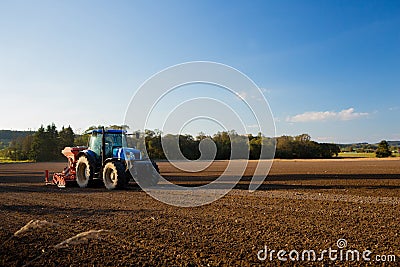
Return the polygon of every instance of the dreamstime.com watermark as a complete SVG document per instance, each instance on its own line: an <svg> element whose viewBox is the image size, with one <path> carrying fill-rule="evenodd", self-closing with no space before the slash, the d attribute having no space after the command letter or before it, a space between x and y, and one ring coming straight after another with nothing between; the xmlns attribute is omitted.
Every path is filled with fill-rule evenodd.
<svg viewBox="0 0 400 267"><path fill-rule="evenodd" d="M279 261L305 261L309 262L329 260L332 261L354 261L377 262L396 262L396 255L392 254L375 254L370 250L365 250L361 251L354 249L347 248L347 241L344 239L339 239L336 243L336 247L334 248L330 247L327 249L317 251L313 249L302 250L298 250L294 249L289 251L281 249L281 250L270 249L267 245L262 249L258 251L257 256L258 260L263 261L269 260L270 261L278 260Z"/></svg>

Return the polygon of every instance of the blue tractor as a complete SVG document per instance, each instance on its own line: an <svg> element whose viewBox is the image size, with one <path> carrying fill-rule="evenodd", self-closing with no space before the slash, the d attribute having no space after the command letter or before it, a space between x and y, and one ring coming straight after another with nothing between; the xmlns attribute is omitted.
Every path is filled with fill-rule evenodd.
<svg viewBox="0 0 400 267"><path fill-rule="evenodd" d="M74 179L80 187L86 187L92 183L94 179L102 179L106 188L111 190L126 187L129 182L132 178L142 187L147 187L156 185L159 180L159 169L156 163L148 158L144 158L140 150L133 148L129 148L127 142L127 134L125 130L107 129L96 129L91 131L91 136L89 142L88 147L69 148L69 151L73 150L74 157L68 165L74 167L72 172L74 177L69 177Z"/></svg>

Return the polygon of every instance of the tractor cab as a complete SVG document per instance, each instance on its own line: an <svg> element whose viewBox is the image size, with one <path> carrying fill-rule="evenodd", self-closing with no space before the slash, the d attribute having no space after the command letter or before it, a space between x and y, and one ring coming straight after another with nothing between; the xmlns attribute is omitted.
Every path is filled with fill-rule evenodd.
<svg viewBox="0 0 400 267"><path fill-rule="evenodd" d="M104 130L104 134L102 129L92 130L91 136L89 142L89 149L93 151L97 157L101 157L103 142L103 133L104 135L105 158L113 158L113 153L114 149L119 149L119 148L127 147L126 131L121 130L114 130L112 129L108 130Z"/></svg>

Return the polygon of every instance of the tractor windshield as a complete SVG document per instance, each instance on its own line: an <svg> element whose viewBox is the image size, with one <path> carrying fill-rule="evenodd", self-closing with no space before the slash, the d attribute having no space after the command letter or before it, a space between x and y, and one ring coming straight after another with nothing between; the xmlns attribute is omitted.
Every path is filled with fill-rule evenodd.
<svg viewBox="0 0 400 267"><path fill-rule="evenodd" d="M105 135L105 148L107 156L111 156L112 154L112 149L116 147L127 147L126 135L121 133L112 133L106 132ZM96 155L100 156L101 154L102 141L103 133L93 132L89 142L89 147Z"/></svg>
<svg viewBox="0 0 400 267"><path fill-rule="evenodd" d="M111 146L112 147L127 147L127 143L125 134L117 133L106 133L105 135L105 139L106 145L108 142Z"/></svg>

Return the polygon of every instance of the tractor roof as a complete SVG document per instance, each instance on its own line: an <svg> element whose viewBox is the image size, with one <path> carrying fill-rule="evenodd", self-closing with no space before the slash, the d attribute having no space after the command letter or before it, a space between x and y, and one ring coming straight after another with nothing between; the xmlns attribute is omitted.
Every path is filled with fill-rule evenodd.
<svg viewBox="0 0 400 267"><path fill-rule="evenodd" d="M122 134L126 134L127 132L126 130L114 129L105 129L104 132L107 133ZM95 129L89 132L90 134L95 132L96 133L102 133L103 130L101 129Z"/></svg>

